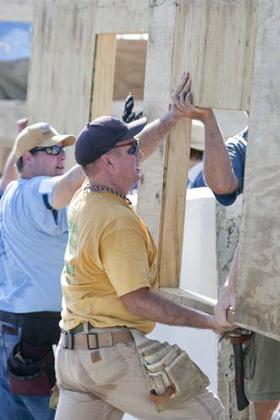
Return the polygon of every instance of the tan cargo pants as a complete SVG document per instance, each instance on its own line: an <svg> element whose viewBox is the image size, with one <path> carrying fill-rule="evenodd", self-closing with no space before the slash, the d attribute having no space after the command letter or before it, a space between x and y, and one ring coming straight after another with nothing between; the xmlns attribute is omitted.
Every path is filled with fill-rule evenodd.
<svg viewBox="0 0 280 420"><path fill-rule="evenodd" d="M157 419L220 420L224 420L224 410L218 398L206 388L205 391L186 401L182 399L170 400L163 411L157 412L154 403L149 400L148 396L149 392L145 376L134 343L120 343L108 348L100 348L96 350L74 350L64 349L60 341L56 355L56 368L57 380L60 391L59 401L55 420L98 420L107 419L118 420L122 418L125 412L139 419Z"/></svg>

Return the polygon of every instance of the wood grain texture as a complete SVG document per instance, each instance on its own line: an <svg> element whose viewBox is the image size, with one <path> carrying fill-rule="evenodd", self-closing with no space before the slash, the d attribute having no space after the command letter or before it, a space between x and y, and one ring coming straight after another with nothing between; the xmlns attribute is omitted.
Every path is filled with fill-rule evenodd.
<svg viewBox="0 0 280 420"><path fill-rule="evenodd" d="M160 294L179 304L181 304L211 315L214 314L214 307L217 301L216 300L190 291L185 289L176 288L160 287Z"/></svg>
<svg viewBox="0 0 280 420"><path fill-rule="evenodd" d="M259 4L254 71L250 112L248 149L246 164L246 173L244 197L244 216L242 222L239 275L237 293L237 321L269 336L280 339L279 325L280 321L280 308L279 304L280 288L279 274L280 270L280 232L279 209L280 184L279 182L280 166L279 162L280 148L279 134L280 130L279 112L280 96L279 90L280 78L279 65L280 61L279 38L280 14L280 6L278 0L260 0Z"/></svg>
<svg viewBox="0 0 280 420"><path fill-rule="evenodd" d="M96 54L94 66L94 72L93 93L91 111L91 119L104 115L111 115L112 111L112 106L114 82L115 64L117 40L115 34L101 34L97 36Z"/></svg>
<svg viewBox="0 0 280 420"><path fill-rule="evenodd" d="M160 2L150 2L153 4L150 8L150 20L145 79L144 102L144 113L150 121L160 117L167 111L171 93L173 39L176 10L176 4L171 0ZM162 186L165 149L165 145L161 144L157 151L142 164L142 175L139 187L137 210L153 234L157 241L159 237L160 216L161 210Z"/></svg>
<svg viewBox="0 0 280 420"><path fill-rule="evenodd" d="M29 118L31 122L46 121L53 125L58 131L72 133L76 136L90 117L95 41L95 35L93 29L94 2L87 0L62 0L58 2L54 0L43 0L36 3L33 31L33 42L31 66L29 80L28 99ZM73 148L71 148L68 167L74 164Z"/></svg>
<svg viewBox="0 0 280 420"><path fill-rule="evenodd" d="M0 0L0 21L27 22L32 22L33 18L33 11L35 0L9 0L7 3L7 0Z"/></svg>
<svg viewBox="0 0 280 420"><path fill-rule="evenodd" d="M95 0L94 2L96 5L94 21L95 32L98 34L103 33L113 33L117 34L126 33L144 33L148 31L149 13L149 0Z"/></svg>
<svg viewBox="0 0 280 420"><path fill-rule="evenodd" d="M177 33L175 52L177 64L180 71L187 70L191 73L193 80L194 101L201 106L209 106L214 108L229 109L233 110L248 109L249 105L254 52L257 0L179 0L177 4L179 9L177 14L176 25L183 29Z"/></svg>
<svg viewBox="0 0 280 420"><path fill-rule="evenodd" d="M57 2L52 0L37 2L34 26L32 60L28 93L28 100L29 112L31 121L46 120L52 124L60 131L78 133L80 129L89 118L95 41L92 24L93 20L94 7L91 7L92 1L64 0Z"/></svg>
<svg viewBox="0 0 280 420"><path fill-rule="evenodd" d="M0 102L0 146L9 146L11 147L14 141L17 134L16 129L16 121L26 116L26 101L2 100Z"/></svg>
<svg viewBox="0 0 280 420"><path fill-rule="evenodd" d="M189 156L191 132L191 120L188 119L181 122L172 130L167 139L165 160L162 199L160 227L159 254L159 280L161 286L172 287L179 287L180 281L183 240L185 216L186 198L186 188L189 160Z"/></svg>

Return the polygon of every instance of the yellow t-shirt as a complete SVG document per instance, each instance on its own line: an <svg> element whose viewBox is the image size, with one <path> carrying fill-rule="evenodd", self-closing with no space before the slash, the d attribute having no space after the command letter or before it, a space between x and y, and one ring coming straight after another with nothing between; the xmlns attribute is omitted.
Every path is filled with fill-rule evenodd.
<svg viewBox="0 0 280 420"><path fill-rule="evenodd" d="M69 208L69 237L65 255L65 264L62 276L63 306L61 327L66 330L70 330L83 321L88 321L94 326L100 328L104 327L125 326L131 328L136 328L146 333L150 332L154 327L155 323L136 316L126 310L119 297L140 288L147 287L158 291L157 264L157 250L154 240L142 220L124 200L111 193L93 192L87 189L82 189L74 197Z"/></svg>

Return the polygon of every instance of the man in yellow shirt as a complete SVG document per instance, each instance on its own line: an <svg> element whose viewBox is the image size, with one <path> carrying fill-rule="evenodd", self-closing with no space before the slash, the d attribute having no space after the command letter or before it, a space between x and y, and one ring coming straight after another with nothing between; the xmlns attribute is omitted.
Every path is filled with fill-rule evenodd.
<svg viewBox="0 0 280 420"><path fill-rule="evenodd" d="M158 295L157 249L151 234L139 216L134 212L126 195L133 184L140 178L140 161L151 153L165 134L182 118L182 113L173 106L170 111L161 119L145 126L146 120L142 119L128 124L111 117L100 117L88 124L79 135L76 147L76 159L83 167L89 183L75 195L69 209L69 228L70 234L65 256L65 267L62 275L63 307L61 327L63 331L57 354L56 365L60 396L56 419L121 419L125 411L137 418L156 419L190 419L194 420L223 419L223 409L220 402L207 387L208 379L179 347L146 339L145 335L153 329L156 322L173 325L207 329L219 329L214 317L177 304ZM189 75L184 73L176 93L183 103L188 97L190 88Z"/></svg>

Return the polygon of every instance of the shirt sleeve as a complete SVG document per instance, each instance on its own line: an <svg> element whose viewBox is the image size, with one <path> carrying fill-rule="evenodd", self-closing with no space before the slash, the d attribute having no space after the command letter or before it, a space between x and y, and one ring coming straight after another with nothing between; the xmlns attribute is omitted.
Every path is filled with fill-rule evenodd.
<svg viewBox="0 0 280 420"><path fill-rule="evenodd" d="M204 177L204 172L202 168L201 170L193 181L189 181L188 186L188 188L196 188L205 187L207 186Z"/></svg>
<svg viewBox="0 0 280 420"><path fill-rule="evenodd" d="M238 180L238 185L237 190L230 194L214 194L218 202L226 206L233 204L236 199L243 191L244 184L245 166L246 155L247 145L247 129L245 131L227 141L226 145L233 171Z"/></svg>
<svg viewBox="0 0 280 420"><path fill-rule="evenodd" d="M108 278L119 297L125 294L144 287L150 288L150 271L149 260L145 235L140 226L136 222L134 227L128 220L126 226L122 224L110 230L109 234L104 235L100 247L100 256Z"/></svg>
<svg viewBox="0 0 280 420"><path fill-rule="evenodd" d="M56 181L56 177L36 177L30 181L30 183L26 192L26 205L30 218L30 222L36 224L36 227L42 231L50 235L57 236L64 232L68 231L67 217L66 208L58 210L53 209L51 204L52 202L52 194Z"/></svg>

